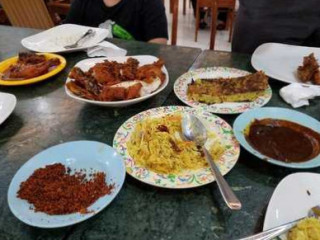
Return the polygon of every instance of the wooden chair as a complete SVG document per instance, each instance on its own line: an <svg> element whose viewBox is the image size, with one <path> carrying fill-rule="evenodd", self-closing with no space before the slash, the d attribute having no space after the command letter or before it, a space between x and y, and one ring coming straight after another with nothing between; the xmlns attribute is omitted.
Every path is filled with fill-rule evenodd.
<svg viewBox="0 0 320 240"><path fill-rule="evenodd" d="M2 8L1 6L0 8L0 25L10 25L9 19L8 18L5 12Z"/></svg>
<svg viewBox="0 0 320 240"><path fill-rule="evenodd" d="M186 1L188 0L183 0L183 15L186 15ZM174 4L174 0L170 0L170 13L173 13L173 9L174 5L173 7ZM190 2L189 5L189 9L191 5L191 4ZM164 0L163 1L164 3Z"/></svg>
<svg viewBox="0 0 320 240"><path fill-rule="evenodd" d="M54 20L55 24L61 24L62 20L68 13L70 9L71 5L71 1L69 0L47 0L47 7L51 16L52 19Z"/></svg>
<svg viewBox="0 0 320 240"><path fill-rule="evenodd" d="M172 17L172 21L171 38L171 45L176 45L177 41L177 37L178 21L178 8L179 0L171 0L172 4L173 4L172 8L173 12Z"/></svg>
<svg viewBox="0 0 320 240"><path fill-rule="evenodd" d="M210 8L211 12L211 25L210 44L210 49L213 50L214 48L215 43L216 25L218 8L217 5L217 0L197 0L196 13L196 18L195 37L195 41L197 41L199 27L200 21L200 9L204 7L206 7Z"/></svg>
<svg viewBox="0 0 320 240"><path fill-rule="evenodd" d="M23 0L0 0L0 4L1 4L10 22L13 26L24 27L43 29L47 29L53 27L54 23L43 0L32 0L32 5L29 1Z"/></svg>
<svg viewBox="0 0 320 240"><path fill-rule="evenodd" d="M235 16L235 10L236 0L198 0L197 2L196 17L197 17L196 24L195 37L195 41L197 41L197 36L199 28L199 21L198 17L200 16L200 8L205 7L207 7L211 9L211 17L212 19L211 24L210 45L210 49L214 49L214 48L216 29L217 14L219 9L225 9L227 12L227 16L226 29L229 29L229 42L231 41L233 29L233 24ZM214 9L211 8L216 8L216 10Z"/></svg>
<svg viewBox="0 0 320 240"><path fill-rule="evenodd" d="M51 12L57 13L57 14L66 16L67 15L69 11L71 6L71 2L69 1L53 0L49 0L47 3L48 10Z"/></svg>
<svg viewBox="0 0 320 240"><path fill-rule="evenodd" d="M226 29L229 30L229 42L231 42L232 35L233 31L233 28L235 16L236 0L217 0L218 9L225 9L227 10L227 14Z"/></svg>

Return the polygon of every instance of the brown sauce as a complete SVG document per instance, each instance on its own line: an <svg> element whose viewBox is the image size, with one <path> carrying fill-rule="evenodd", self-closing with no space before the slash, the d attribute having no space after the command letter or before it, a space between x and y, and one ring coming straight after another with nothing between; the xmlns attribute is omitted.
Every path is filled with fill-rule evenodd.
<svg viewBox="0 0 320 240"><path fill-rule="evenodd" d="M261 153L269 157L280 161L289 162L302 162L307 161L317 156L320 152L320 134L308 128L290 121L273 119L263 119L261 120L256 120L250 124L245 137L252 147Z"/></svg>

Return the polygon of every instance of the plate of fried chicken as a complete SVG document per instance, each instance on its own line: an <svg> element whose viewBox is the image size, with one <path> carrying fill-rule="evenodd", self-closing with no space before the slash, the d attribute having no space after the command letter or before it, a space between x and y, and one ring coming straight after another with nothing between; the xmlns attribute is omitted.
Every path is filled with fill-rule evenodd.
<svg viewBox="0 0 320 240"><path fill-rule="evenodd" d="M144 55L138 56L116 57L103 58L86 59L79 62L73 67L66 82L65 89L67 94L71 97L79 101L109 107L125 107L145 100L161 92L168 85L169 79L168 72L164 65L164 61L153 56Z"/></svg>
<svg viewBox="0 0 320 240"><path fill-rule="evenodd" d="M0 63L0 85L12 86L19 85L25 85L35 83L46 79L54 75L63 70L66 65L66 60L62 56L54 54L44 53L34 53L22 52L24 53L19 53L19 55L8 59Z"/></svg>
<svg viewBox="0 0 320 240"><path fill-rule="evenodd" d="M277 80L288 83L299 83L305 85L320 86L320 70L319 66L320 54L320 48L300 46L276 43L264 43L257 48L254 52L251 59L252 66L258 71L263 71L270 77Z"/></svg>

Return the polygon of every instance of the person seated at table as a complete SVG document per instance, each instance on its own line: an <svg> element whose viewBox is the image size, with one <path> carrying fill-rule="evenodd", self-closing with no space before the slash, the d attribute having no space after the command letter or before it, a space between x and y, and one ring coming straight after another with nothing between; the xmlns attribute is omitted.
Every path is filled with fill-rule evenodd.
<svg viewBox="0 0 320 240"><path fill-rule="evenodd" d="M140 41L150 42L155 43L166 44L168 38L167 21L165 13L165 9L162 0L73 0L70 11L64 23L69 23L82 25L96 27L108 20L111 20L120 27L122 34L124 31L124 39L134 39ZM122 38L120 34L113 34L117 37Z"/></svg>
<svg viewBox="0 0 320 240"><path fill-rule="evenodd" d="M299 0L240 0L240 4L235 24L232 45L232 52L251 53L260 45L264 43L271 42L283 43L287 44L320 47L320 13L319 0L307 0L302 2Z"/></svg>

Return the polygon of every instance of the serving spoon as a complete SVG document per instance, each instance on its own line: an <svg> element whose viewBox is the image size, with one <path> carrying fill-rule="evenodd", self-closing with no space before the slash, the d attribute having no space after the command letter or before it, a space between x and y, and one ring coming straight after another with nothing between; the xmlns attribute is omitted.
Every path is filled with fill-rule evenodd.
<svg viewBox="0 0 320 240"><path fill-rule="evenodd" d="M205 127L201 121L195 116L190 114L185 114L182 119L182 131L184 136L187 140L195 142L199 146L201 147L204 154L206 158L210 165L212 172L215 177L220 191L222 195L224 200L230 209L234 210L238 210L242 207L241 203L236 196L222 175L219 169L214 162L209 152L205 147L205 143L207 140L207 131Z"/></svg>

